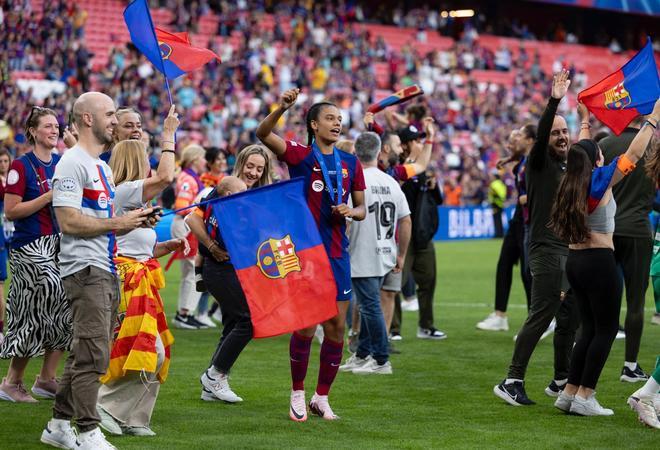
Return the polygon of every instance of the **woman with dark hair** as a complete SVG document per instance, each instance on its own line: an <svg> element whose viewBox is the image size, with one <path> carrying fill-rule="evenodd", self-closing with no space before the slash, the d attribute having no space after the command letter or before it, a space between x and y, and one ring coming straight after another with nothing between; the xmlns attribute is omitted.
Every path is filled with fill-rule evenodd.
<svg viewBox="0 0 660 450"><path fill-rule="evenodd" d="M578 107L581 123L580 140L569 148L567 159L567 167L556 194L549 225L560 238L569 243L569 251L566 267L567 277L579 307L582 332L576 342L572 353L567 384L555 403L556 407L564 411L586 416L613 415L613 411L602 407L595 398L595 388L610 351L617 332L622 290L622 281L615 262L613 239L616 205L611 188L633 170L638 160L642 158L660 118L660 100L658 100L651 115L623 155L614 159L609 165L603 166L604 158L597 143L590 139L589 114L583 104Z"/></svg>
<svg viewBox="0 0 660 450"><path fill-rule="evenodd" d="M281 95L278 107L261 122L256 131L257 137L282 160L287 163L291 178L304 177L308 206L314 216L330 261L337 287L338 315L323 323L324 339L321 347L319 376L316 391L309 404L311 411L328 420L337 419L328 402L328 394L341 362L346 314L352 292L350 262L346 229L346 219L363 220L366 213L364 202L365 183L361 165L355 156L336 149L335 144L340 139L342 124L341 112L334 104L327 102L314 103L306 114L307 145L285 140L272 132L280 118L297 100L299 89L291 89ZM307 417L304 387L312 340L317 327L313 326L293 333L290 343L290 358L292 378L292 386L289 415L293 421L305 421ZM354 207L348 207L349 193Z"/></svg>
<svg viewBox="0 0 660 450"><path fill-rule="evenodd" d="M51 180L60 156L51 152L59 140L59 126L56 113L48 108L33 107L25 125L25 134L34 149L13 162L7 177L7 184L5 192L5 217L14 222L15 228L10 251L10 266L12 275L7 302L7 333L0 349L0 358L11 358L7 376L0 385L0 399L15 402L26 402L33 403L37 401L24 389L23 378L29 359L44 353L43 365L32 388L34 394L43 398L54 399L57 386L55 374L63 352L69 349L71 341L71 314L62 284L58 262L59 244L59 232L52 206Z"/></svg>

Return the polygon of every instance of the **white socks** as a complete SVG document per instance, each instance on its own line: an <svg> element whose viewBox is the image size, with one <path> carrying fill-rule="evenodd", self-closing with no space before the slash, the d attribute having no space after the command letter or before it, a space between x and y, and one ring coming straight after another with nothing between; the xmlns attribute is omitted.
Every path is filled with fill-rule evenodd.
<svg viewBox="0 0 660 450"><path fill-rule="evenodd" d="M634 393L633 395L640 398L653 398L660 390L660 385L653 377L649 377L644 386Z"/></svg>
<svg viewBox="0 0 660 450"><path fill-rule="evenodd" d="M505 384L511 384L515 382L523 382L523 380L519 379L512 379L508 378L505 380Z"/></svg>
<svg viewBox="0 0 660 450"><path fill-rule="evenodd" d="M631 362L625 361L623 365L632 371L634 371L637 367L637 362Z"/></svg>

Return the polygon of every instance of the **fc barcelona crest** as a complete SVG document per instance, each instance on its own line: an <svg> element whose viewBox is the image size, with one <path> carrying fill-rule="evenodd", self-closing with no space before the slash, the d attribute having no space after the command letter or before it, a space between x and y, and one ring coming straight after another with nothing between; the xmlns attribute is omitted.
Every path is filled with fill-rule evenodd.
<svg viewBox="0 0 660 450"><path fill-rule="evenodd" d="M614 110L619 110L624 108L631 104L632 100L630 94L625 88L625 87L622 81L613 88L609 90L604 93L605 97L605 105L607 109Z"/></svg>
<svg viewBox="0 0 660 450"><path fill-rule="evenodd" d="M161 54L161 56L163 60L168 60L173 51L172 47L168 44L164 42L159 42L159 47Z"/></svg>
<svg viewBox="0 0 660 450"><path fill-rule="evenodd" d="M280 239L269 239L260 245L257 252L257 264L261 271L266 277L271 279L284 278L291 272L301 272L300 260L295 251L295 246L291 239L290 235L287 235Z"/></svg>

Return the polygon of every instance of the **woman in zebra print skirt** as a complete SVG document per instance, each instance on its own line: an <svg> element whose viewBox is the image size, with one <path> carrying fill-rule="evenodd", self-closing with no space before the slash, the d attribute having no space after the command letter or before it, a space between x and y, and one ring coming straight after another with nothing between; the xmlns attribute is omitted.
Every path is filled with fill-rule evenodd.
<svg viewBox="0 0 660 450"><path fill-rule="evenodd" d="M5 195L5 216L16 224L10 252L10 269L12 274L7 301L7 333L0 349L0 358L11 358L7 375L0 385L0 399L13 402L38 402L26 390L23 383L25 370L30 358L44 354L43 366L31 390L36 395L43 398L54 398L57 387L55 372L64 351L68 350L71 342L71 320L70 311L61 282L57 256L59 249L59 234L52 206L51 180L60 155L50 152L57 144L59 137L59 127L55 112L47 108L33 107L27 121L25 134L35 149L13 161L7 180Z"/></svg>

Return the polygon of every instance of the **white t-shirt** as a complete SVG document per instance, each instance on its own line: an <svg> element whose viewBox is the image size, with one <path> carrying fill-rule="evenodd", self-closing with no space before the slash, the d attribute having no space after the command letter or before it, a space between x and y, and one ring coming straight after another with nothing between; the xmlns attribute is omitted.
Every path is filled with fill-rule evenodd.
<svg viewBox="0 0 660 450"><path fill-rule="evenodd" d="M350 226L349 235L350 244L349 249L351 264L351 276L355 278L384 276L395 267L398 248L396 241L396 230L397 224L400 219L410 215L410 210L406 199L397 181L376 167L364 168L364 176L366 185L365 196L365 206L367 210L367 217L362 221L353 221Z"/></svg>
<svg viewBox="0 0 660 450"><path fill-rule="evenodd" d="M153 253L157 239L157 235L154 229L146 227L141 227L133 230L126 234L117 237L117 254L141 261L145 261L153 257ZM147 207L142 201L144 180L137 180L125 182L117 186L115 194L115 215L120 216L134 209Z"/></svg>

